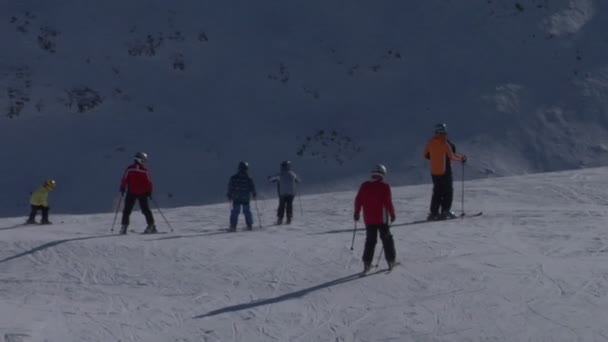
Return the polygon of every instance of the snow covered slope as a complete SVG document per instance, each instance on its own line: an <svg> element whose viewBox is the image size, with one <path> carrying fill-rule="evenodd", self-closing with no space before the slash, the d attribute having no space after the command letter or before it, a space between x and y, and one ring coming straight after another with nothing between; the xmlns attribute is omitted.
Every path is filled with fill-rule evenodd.
<svg viewBox="0 0 608 342"><path fill-rule="evenodd" d="M384 274L385 262L381 260L378 273L359 279L364 232L356 234L355 250L351 252L353 192L301 197L302 217L298 203L293 226L268 226L274 215L275 199L258 202L264 228L249 232L226 233L228 204L164 210L176 232L151 236L132 233L124 237L108 234L113 215L55 216L53 226L16 226L23 218L0 219L0 336L9 341L376 341L608 341L605 319L608 309L608 234L606 230L608 169L592 169L580 171L478 181L467 184L465 211L484 210L482 217L436 223L407 224L426 215L430 186L400 187L394 191L398 220L392 229L401 265L389 274ZM135 212L133 227L144 227L143 217Z"/></svg>
<svg viewBox="0 0 608 342"><path fill-rule="evenodd" d="M52 210L67 213L103 212L109 209L121 172L136 150L148 151L160 201L169 206L193 205L223 200L225 181L240 159L250 161L259 182L276 169L282 159L292 159L305 180L307 193L351 188L352 181L378 162L385 163L399 185L429 180L420 152L435 122L446 121L460 150L468 153L472 167L469 176L503 175L607 164L606 114L608 85L606 2L596 0L464 1L364 1L316 0L296 1L248 0L204 1L114 0L87 2L76 0L0 1L0 40L4 43L0 55L0 175L0 215L19 215L23 210L29 191L50 175L59 181Z"/></svg>

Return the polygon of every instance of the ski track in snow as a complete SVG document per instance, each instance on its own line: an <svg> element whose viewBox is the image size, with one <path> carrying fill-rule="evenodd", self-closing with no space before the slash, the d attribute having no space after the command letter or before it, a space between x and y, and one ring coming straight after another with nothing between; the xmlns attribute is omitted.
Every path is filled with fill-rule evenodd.
<svg viewBox="0 0 608 342"><path fill-rule="evenodd" d="M359 277L365 232L359 224L354 251L350 250L352 231L352 205L354 193L334 193L301 198L304 216L296 210L293 224L229 233L224 230L228 216L226 204L165 210L176 231L170 235L109 235L112 214L54 217L55 226L15 226L22 218L0 219L0 336L6 341L426 341L543 341L608 341L604 318L608 312L608 233L605 229L608 180L606 168L580 171L468 182L465 207L485 211L483 216L445 222L403 225L425 216L430 193L430 185L394 188L398 220L393 229L400 265L388 275L384 261L366 277ZM263 221L274 216L275 199L258 201ZM145 227L141 213L133 213L133 227Z"/></svg>

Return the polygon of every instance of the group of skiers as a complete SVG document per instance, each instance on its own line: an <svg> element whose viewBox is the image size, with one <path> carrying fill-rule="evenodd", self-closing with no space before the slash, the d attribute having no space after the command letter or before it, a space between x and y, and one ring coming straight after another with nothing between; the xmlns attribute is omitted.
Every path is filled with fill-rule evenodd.
<svg viewBox="0 0 608 342"><path fill-rule="evenodd" d="M368 272L371 267L378 235L379 233L389 270L396 265L396 252L393 238L390 232L390 224L394 222L396 218L394 207L392 201L391 187L384 180L387 172L386 167L380 164L371 170L371 179L361 185L355 199L354 216L355 222L359 221L362 210L366 227L366 238L362 260L364 264L364 272ZM433 182L433 192L430 207L430 212L426 220L440 220L456 218L456 216L451 210L453 195L453 182L451 164L451 160L459 161L465 163L468 158L455 152L455 145L447 139L447 128L445 124L441 123L435 126L433 138L426 144L423 156L430 161L430 169Z"/></svg>
<svg viewBox="0 0 608 342"><path fill-rule="evenodd" d="M366 228L366 240L362 258L365 273L370 269L379 234L385 253L385 257L390 269L395 265L396 255L394 241L390 231L390 224L397 219L392 201L391 187L385 180L387 170L384 165L378 164L371 171L371 179L361 184L354 202L354 220L359 222L362 211ZM453 195L453 183L451 161L467 162L466 156L456 153L455 145L447 139L447 126L443 123L435 125L433 137L427 144L423 153L424 158L429 160L431 177L433 182L433 191L427 220L442 220L457 217L451 210ZM147 223L144 233L149 234L157 232L153 215L150 209L149 200L152 196L153 186L149 170L145 166L148 157L146 153L140 152L135 154L133 163L125 170L120 185L121 201L124 197L120 234L126 234L130 216L136 202L138 202ZM229 231L236 231L239 213L243 212L247 229L252 231L254 222L250 204L251 198L255 199L257 194L254 181L249 174L249 166L247 162L239 162L237 173L230 177L228 184L227 199L231 201L230 224ZM279 200L276 223L281 225L286 218L285 223L290 224L293 217L293 204L296 193L296 184L302 181L291 169L291 161L282 161L279 174L268 177L268 181L277 184ZM30 199L31 213L26 223L36 223L35 218L38 211L42 212L41 224L50 224L49 213L48 194L56 187L56 182L48 178L39 189L33 192Z"/></svg>
<svg viewBox="0 0 608 342"><path fill-rule="evenodd" d="M239 215L242 209L248 231L253 229L253 216L251 210L250 202L251 198L255 199L257 194L253 179L248 175L249 167L248 162L240 162L238 166L238 172L229 178L227 197L231 202L232 206L230 217L230 231L235 231L237 226ZM279 225L283 223L283 220L286 216L286 224L290 224L293 216L293 203L296 193L296 183L300 183L301 179L291 169L291 162L287 160L280 163L280 173L268 177L269 181L277 184L277 188L279 199L279 206L277 212L277 219L276 223Z"/></svg>

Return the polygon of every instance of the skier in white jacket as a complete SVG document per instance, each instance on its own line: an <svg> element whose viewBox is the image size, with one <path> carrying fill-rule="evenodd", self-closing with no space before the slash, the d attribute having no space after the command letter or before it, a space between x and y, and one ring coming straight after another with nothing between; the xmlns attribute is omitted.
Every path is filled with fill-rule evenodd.
<svg viewBox="0 0 608 342"><path fill-rule="evenodd" d="M281 163L281 172L275 175L268 177L269 181L277 184L278 195L279 197L279 205L277 215L277 224L283 224L283 219L286 215L286 224L290 224L293 216L293 202L296 195L296 183L300 183L301 179L291 169L291 162L286 160Z"/></svg>

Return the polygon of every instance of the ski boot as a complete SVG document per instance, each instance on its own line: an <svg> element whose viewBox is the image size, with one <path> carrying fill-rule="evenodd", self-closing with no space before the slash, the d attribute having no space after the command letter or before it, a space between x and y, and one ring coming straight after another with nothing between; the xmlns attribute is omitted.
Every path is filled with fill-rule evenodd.
<svg viewBox="0 0 608 342"><path fill-rule="evenodd" d="M148 225L144 231L144 234L152 234L157 233L157 232L156 228L154 224L150 224L152 225Z"/></svg>
<svg viewBox="0 0 608 342"><path fill-rule="evenodd" d="M446 212L442 212L440 218L441 220L445 220L457 218L457 216L451 211L444 211Z"/></svg>
<svg viewBox="0 0 608 342"><path fill-rule="evenodd" d="M42 225L49 225L53 223L48 220L43 220L39 223Z"/></svg>
<svg viewBox="0 0 608 342"><path fill-rule="evenodd" d="M363 272L364 274L369 272L371 269L371 263L364 263L364 267Z"/></svg>
<svg viewBox="0 0 608 342"><path fill-rule="evenodd" d="M127 231L128 225L122 225L119 233L122 235L126 235Z"/></svg>
<svg viewBox="0 0 608 342"><path fill-rule="evenodd" d="M292 220L292 218L291 217L287 217L286 224L289 224L287 225L291 224Z"/></svg>
<svg viewBox="0 0 608 342"><path fill-rule="evenodd" d="M230 232L236 232L236 225L230 225L229 229L227 230Z"/></svg>
<svg viewBox="0 0 608 342"><path fill-rule="evenodd" d="M278 217L276 223L276 225L282 225L283 219L282 217Z"/></svg>
<svg viewBox="0 0 608 342"><path fill-rule="evenodd" d="M37 224L37 223L35 219L29 219L24 223L27 224Z"/></svg>
<svg viewBox="0 0 608 342"><path fill-rule="evenodd" d="M397 263L395 261L391 261L389 262L388 263L388 270L390 271L395 267Z"/></svg>
<svg viewBox="0 0 608 342"><path fill-rule="evenodd" d="M427 221L437 221L441 219L440 215L435 213L429 213L427 217Z"/></svg>
<svg viewBox="0 0 608 342"><path fill-rule="evenodd" d="M252 231L253 229L253 225L251 224L247 224L247 230Z"/></svg>

